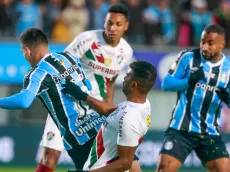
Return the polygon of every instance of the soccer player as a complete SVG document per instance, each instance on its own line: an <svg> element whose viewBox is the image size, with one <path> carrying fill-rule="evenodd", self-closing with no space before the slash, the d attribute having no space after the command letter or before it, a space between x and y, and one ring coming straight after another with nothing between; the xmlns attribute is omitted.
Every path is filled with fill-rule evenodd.
<svg viewBox="0 0 230 172"><path fill-rule="evenodd" d="M230 97L229 93L230 89L230 59L223 54L222 51L225 46L225 30L219 25L215 24L211 24L206 26L201 35L200 48L192 51L184 51L179 54L178 58L169 71L162 83L162 89L165 91L172 91L177 92L178 98L175 106L173 110L169 126L166 132L163 145L160 152L160 156L157 168L157 172L176 172L178 170L192 150L194 150L204 166L211 172L230 172L229 159L229 155L225 145L221 137L219 129L219 123L220 111L224 102L230 109Z"/></svg>
<svg viewBox="0 0 230 172"><path fill-rule="evenodd" d="M154 85L157 74L156 68L146 61L136 61L130 64L131 69L125 76L123 84L123 91L127 99L127 100L119 104L116 109L108 116L99 131L95 139L88 158L84 166L84 171L97 172L123 172L130 169L132 164L135 152L138 146L142 141L150 125L151 115L151 109L150 104L147 98L148 93ZM79 100L83 100L93 107L96 111L109 114L112 107L108 107L107 104L97 100L83 92L74 83L66 81L66 84L63 84L64 88L62 92L69 94ZM82 172L82 170L77 170L77 172Z"/></svg>
<svg viewBox="0 0 230 172"><path fill-rule="evenodd" d="M23 32L20 38L23 54L28 62L29 62L32 68L25 76L23 86L21 92L12 96L4 98L0 98L0 108L9 109L17 109L29 107L36 97L38 97L47 109L59 130L60 130L65 148L72 159L76 166L80 163L84 163L88 156L89 150L95 137L102 123L106 118L93 112L86 115L76 109L82 101L76 101L61 92L61 84L67 79L77 84L83 90L88 93L91 88L91 85L81 67L79 59L67 53L49 53L48 42L46 35L40 30L35 28L31 28ZM40 165L37 171L42 172L52 172L52 169L42 165ZM81 154L81 158L77 159L77 153ZM81 117L85 115L85 118ZM83 119L85 123L82 122Z"/></svg>
<svg viewBox="0 0 230 172"><path fill-rule="evenodd" d="M124 5L118 4L110 7L106 16L104 27L104 30L97 30L87 31L82 33L77 36L71 44L67 47L65 51L74 56L79 57L82 65L88 77L92 84L91 95L95 98L99 100L104 100L105 102L112 103L114 93L115 81L120 71L131 59L133 52L132 48L130 46L122 37L124 33L128 28L129 22L129 16L127 8ZM57 128L52 119L48 116L42 140L40 145L43 146L43 154L39 163L53 169L55 169L57 163L61 152L64 148L61 137ZM92 110L83 102L76 108L80 111L86 114ZM47 136L51 131L54 135L51 141ZM82 169L84 163L80 166L78 168Z"/></svg>

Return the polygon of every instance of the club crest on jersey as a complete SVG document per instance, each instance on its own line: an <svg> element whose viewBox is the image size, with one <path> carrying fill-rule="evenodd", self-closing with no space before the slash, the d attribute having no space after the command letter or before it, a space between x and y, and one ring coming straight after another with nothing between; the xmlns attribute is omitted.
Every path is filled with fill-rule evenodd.
<svg viewBox="0 0 230 172"><path fill-rule="evenodd" d="M47 133L47 140L49 141L53 139L55 135L54 133L50 131L50 132Z"/></svg>
<svg viewBox="0 0 230 172"><path fill-rule="evenodd" d="M118 57L117 55L118 64L121 64L124 58L123 56L119 55Z"/></svg>
<svg viewBox="0 0 230 172"><path fill-rule="evenodd" d="M227 74L225 73L221 73L219 77L220 81L222 82L226 82L228 78Z"/></svg>
<svg viewBox="0 0 230 172"><path fill-rule="evenodd" d="M112 59L110 58L105 58L104 61L104 63L107 67L111 65L112 61Z"/></svg>
<svg viewBox="0 0 230 172"><path fill-rule="evenodd" d="M146 123L149 128L151 123L151 118L149 114L146 119Z"/></svg>

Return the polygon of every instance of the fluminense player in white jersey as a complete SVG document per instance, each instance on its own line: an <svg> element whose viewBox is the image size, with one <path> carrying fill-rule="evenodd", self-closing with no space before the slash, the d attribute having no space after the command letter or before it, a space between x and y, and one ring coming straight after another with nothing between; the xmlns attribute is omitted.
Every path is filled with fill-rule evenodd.
<svg viewBox="0 0 230 172"><path fill-rule="evenodd" d="M80 58L83 67L92 85L91 95L95 98L99 100L104 100L105 102L112 103L114 93L115 81L120 71L131 59L133 54L133 50L130 46L122 37L124 33L128 28L128 17L129 19L127 8L123 5L119 4L110 7L106 17L104 26L104 30L97 30L87 31L80 34L76 37L72 43L68 45L65 51L71 54ZM40 145L44 148L40 163L41 164L50 168L51 169L55 169L57 163L61 152L64 148L61 137L60 133L50 116L48 115L42 140ZM77 107L77 109L82 115L89 114L91 110L84 102ZM83 164L84 158L79 156L79 169Z"/></svg>
<svg viewBox="0 0 230 172"><path fill-rule="evenodd" d="M123 86L123 91L127 99L127 100L119 104L115 110L107 104L92 97L81 91L80 87L76 87L75 83L69 82L65 82L63 92L68 94L79 100L84 100L95 109L98 113L110 113L111 109L114 110L106 119L102 125L93 143L88 159L85 164L83 170L79 169L75 172L123 172L130 169L132 164L135 152L138 146L142 141L150 125L151 113L150 104L147 98L148 93L154 85L157 74L156 68L146 61L136 61L130 64L131 71L129 71L124 79Z"/></svg>

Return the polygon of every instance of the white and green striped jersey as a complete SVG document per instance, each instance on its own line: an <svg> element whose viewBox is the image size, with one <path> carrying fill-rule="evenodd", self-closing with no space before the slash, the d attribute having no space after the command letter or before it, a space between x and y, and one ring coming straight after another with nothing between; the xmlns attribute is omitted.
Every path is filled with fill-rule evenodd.
<svg viewBox="0 0 230 172"><path fill-rule="evenodd" d="M106 118L105 122L102 125L95 139L90 152L88 159L85 164L83 169L88 170L97 169L106 166L112 162L118 159L117 145L123 146L134 147L138 146L142 141L148 129L149 129L151 116L151 111L150 104L147 99L146 102L142 104L130 102L131 101L126 101L118 105L118 108Z"/></svg>
<svg viewBox="0 0 230 172"><path fill-rule="evenodd" d="M91 95L95 98L100 99L98 100L103 100L106 93L106 89L109 83L113 77L119 74L120 70L128 64L132 57L133 51L130 45L122 38L119 43L116 47L112 47L108 45L105 41L103 37L103 30L93 30L91 31L87 31L82 33L78 35L70 45L69 44L65 50L71 54L80 58L82 66L84 69L90 81L91 81L92 87Z"/></svg>

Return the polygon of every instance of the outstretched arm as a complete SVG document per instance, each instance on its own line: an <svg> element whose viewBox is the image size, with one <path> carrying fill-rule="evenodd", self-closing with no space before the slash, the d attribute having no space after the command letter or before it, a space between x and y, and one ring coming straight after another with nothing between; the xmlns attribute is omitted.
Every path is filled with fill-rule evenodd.
<svg viewBox="0 0 230 172"><path fill-rule="evenodd" d="M101 101L98 100L88 95L86 101L93 109L99 113L104 114L106 116L107 116L117 108L115 105Z"/></svg>
<svg viewBox="0 0 230 172"><path fill-rule="evenodd" d="M106 116L108 116L110 113L116 109L116 106L102 101L100 101L92 97L86 93L82 91L80 87L72 82L68 80L66 80L66 83L62 85L63 87L62 92L66 94L68 94L74 97L75 99L80 100L86 101L89 105L99 113L104 114Z"/></svg>
<svg viewBox="0 0 230 172"><path fill-rule="evenodd" d="M7 109L19 109L28 108L32 103L35 98L35 97L34 93L26 89L23 89L21 92L9 97L1 98L0 99L0 108Z"/></svg>

